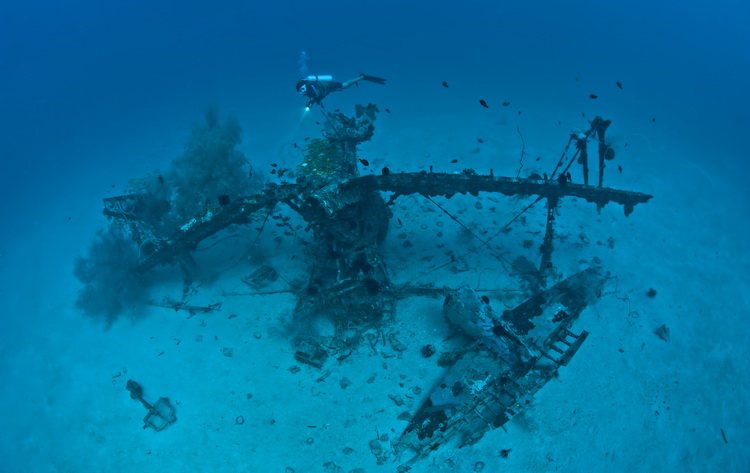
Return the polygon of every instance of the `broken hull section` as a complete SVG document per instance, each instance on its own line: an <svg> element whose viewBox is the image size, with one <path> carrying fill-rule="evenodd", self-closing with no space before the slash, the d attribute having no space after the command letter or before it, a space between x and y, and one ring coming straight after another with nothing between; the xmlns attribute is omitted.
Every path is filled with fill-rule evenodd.
<svg viewBox="0 0 750 473"><path fill-rule="evenodd" d="M520 355L515 363L496 351L497 343L487 337L478 339L460 351L445 375L429 394L426 400L414 416L396 444L396 449L406 468L448 442L459 447L477 443L487 432L503 425L532 401L534 394L557 374L559 367L567 364L586 339L588 332L574 333L570 329L583 310L601 295L604 279L591 268L578 273L531 298L514 309L503 313L504 330L510 327L519 341L516 347L519 353L530 349L534 357L529 361Z"/></svg>

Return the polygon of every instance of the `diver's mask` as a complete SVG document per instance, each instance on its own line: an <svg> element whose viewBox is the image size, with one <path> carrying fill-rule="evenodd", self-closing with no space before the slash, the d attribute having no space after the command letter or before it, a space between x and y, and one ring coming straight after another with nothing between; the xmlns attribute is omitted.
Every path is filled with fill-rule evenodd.
<svg viewBox="0 0 750 473"><path fill-rule="evenodd" d="M306 84L305 86L304 84L299 87L298 92L301 95L305 95L305 94L307 90Z"/></svg>

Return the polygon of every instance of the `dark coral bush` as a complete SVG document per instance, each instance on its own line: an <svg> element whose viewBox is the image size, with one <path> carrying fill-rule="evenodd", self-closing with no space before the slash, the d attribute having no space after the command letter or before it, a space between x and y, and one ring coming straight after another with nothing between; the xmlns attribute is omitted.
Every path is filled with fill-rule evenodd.
<svg viewBox="0 0 750 473"><path fill-rule="evenodd" d="M215 109L211 108L206 113L203 123L195 125L187 141L184 153L173 161L171 169L166 178L172 189L170 219L184 223L193 218L200 218L208 212L219 207L222 202L250 194L252 190L251 180L249 175L250 167L245 157L237 148L241 141L241 129L236 119L232 117L221 119Z"/></svg>
<svg viewBox="0 0 750 473"><path fill-rule="evenodd" d="M85 257L78 257L74 264L74 276L83 284L75 304L85 315L104 320L108 326L119 316L127 313L136 314L139 307L146 299L145 283L142 277L135 271L138 260L138 250L133 242L117 228L110 227L106 230L99 231L91 244Z"/></svg>
<svg viewBox="0 0 750 473"><path fill-rule="evenodd" d="M250 164L238 147L241 142L241 128L234 117L220 118L215 108L208 108L203 121L194 125L188 138L182 155L174 159L165 173L154 172L139 179L132 179L125 193L138 196L136 208L132 209L135 218L163 237L171 235L192 219L199 219L236 198L251 194L261 186L257 176L253 180Z"/></svg>
<svg viewBox="0 0 750 473"><path fill-rule="evenodd" d="M97 234L88 251L88 255L75 261L74 275L84 284L77 298L77 305L86 315L104 319L109 325L120 315L136 308L145 300L146 282L134 271L139 258L154 248L157 242L166 240L191 220L200 219L236 198L252 194L262 186L258 176L253 177L250 164L237 148L241 141L241 130L237 120L231 117L221 118L215 108L210 108L205 112L204 120L194 126L187 140L183 154L172 162L169 170L164 173L155 172L138 179L131 180L126 193L129 198L122 205L122 216L112 218L110 228Z"/></svg>

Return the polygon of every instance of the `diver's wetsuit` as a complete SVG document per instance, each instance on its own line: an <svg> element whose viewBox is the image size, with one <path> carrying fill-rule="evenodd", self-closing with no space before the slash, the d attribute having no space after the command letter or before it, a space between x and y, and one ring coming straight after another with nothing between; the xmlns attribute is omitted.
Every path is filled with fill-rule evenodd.
<svg viewBox="0 0 750 473"><path fill-rule="evenodd" d="M386 83L386 79L364 74L360 74L359 76L351 80L344 82L333 81L330 76L322 76L312 75L298 81L296 85L296 90L309 99L307 106L308 108L317 103L322 107L322 100L331 92L341 91L354 85L363 80L382 85Z"/></svg>
<svg viewBox="0 0 750 473"><path fill-rule="evenodd" d="M310 99L307 105L309 107L314 104L322 105L322 101L330 92L343 91L343 83L336 81L301 80L297 84L297 90L299 91L304 84L305 88L304 96Z"/></svg>

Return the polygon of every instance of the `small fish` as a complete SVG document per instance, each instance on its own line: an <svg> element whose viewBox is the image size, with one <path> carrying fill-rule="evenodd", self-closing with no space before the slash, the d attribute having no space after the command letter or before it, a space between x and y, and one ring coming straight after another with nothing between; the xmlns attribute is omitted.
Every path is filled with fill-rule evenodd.
<svg viewBox="0 0 750 473"><path fill-rule="evenodd" d="M561 121L558 121L558 126L561 126Z"/></svg>
<svg viewBox="0 0 750 473"><path fill-rule="evenodd" d="M442 84L443 87L448 88L449 86L447 82L445 81L443 81Z"/></svg>
<svg viewBox="0 0 750 473"><path fill-rule="evenodd" d="M510 102L506 101L501 104L505 107L508 107L510 104Z"/></svg>
<svg viewBox="0 0 750 473"><path fill-rule="evenodd" d="M293 144L294 148L297 148L298 146L296 142Z"/></svg>
<svg viewBox="0 0 750 473"><path fill-rule="evenodd" d="M523 112L519 110L518 113L518 115L521 115L522 113Z"/></svg>
<svg viewBox="0 0 750 473"><path fill-rule="evenodd" d="M361 164L365 166L369 166L369 161L365 160L367 159L358 158L358 160Z"/></svg>
<svg viewBox="0 0 750 473"><path fill-rule="evenodd" d="M625 142L624 147L627 147L628 145L628 143L626 143Z"/></svg>
<svg viewBox="0 0 750 473"><path fill-rule="evenodd" d="M577 75L575 78L576 83L577 82L579 81L579 77Z"/></svg>
<svg viewBox="0 0 750 473"><path fill-rule="evenodd" d="M482 143L484 142L482 138L479 138L477 139L478 143Z"/></svg>
<svg viewBox="0 0 750 473"><path fill-rule="evenodd" d="M589 98L593 99L597 99L598 97L598 95L594 94L589 94Z"/></svg>
<svg viewBox="0 0 750 473"><path fill-rule="evenodd" d="M618 170L621 175L622 173L622 166L618 166Z"/></svg>
<svg viewBox="0 0 750 473"><path fill-rule="evenodd" d="M382 167L382 173L385 177L386 176L390 175L390 171L388 167L384 167L383 169Z"/></svg>
<svg viewBox="0 0 750 473"><path fill-rule="evenodd" d="M619 89L623 89L622 83L618 81L617 80L616 85Z"/></svg>
<svg viewBox="0 0 750 473"><path fill-rule="evenodd" d="M482 99L480 99L479 102L484 108L489 108L489 107L486 101Z"/></svg>
<svg viewBox="0 0 750 473"><path fill-rule="evenodd" d="M584 119L585 117L585 113L582 112L581 115Z"/></svg>
<svg viewBox="0 0 750 473"><path fill-rule="evenodd" d="M164 184L164 179L162 175L160 173L158 176L158 180L159 184Z"/></svg>
<svg viewBox="0 0 750 473"><path fill-rule="evenodd" d="M318 121L315 122L316 125L320 125L320 122Z"/></svg>
<svg viewBox="0 0 750 473"><path fill-rule="evenodd" d="M276 166L277 168L277 164L276 163L272 163L271 166L275 168Z"/></svg>
<svg viewBox="0 0 750 473"><path fill-rule="evenodd" d="M656 118L652 118L651 122L652 120L652 123L654 123L656 122Z"/></svg>
<svg viewBox="0 0 750 473"><path fill-rule="evenodd" d="M457 159L453 159L452 161L451 159L451 163L455 164L456 163L459 161Z"/></svg>
<svg viewBox="0 0 750 473"><path fill-rule="evenodd" d="M385 108L386 113L389 113L390 115L391 112L389 108Z"/></svg>
<svg viewBox="0 0 750 473"><path fill-rule="evenodd" d="M277 170L276 169L272 169L270 173L272 174L276 174Z"/></svg>
<svg viewBox="0 0 750 473"><path fill-rule="evenodd" d="M539 162L541 159L541 157L538 157L534 160L537 162Z"/></svg>

